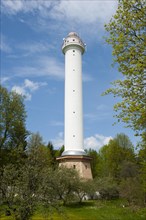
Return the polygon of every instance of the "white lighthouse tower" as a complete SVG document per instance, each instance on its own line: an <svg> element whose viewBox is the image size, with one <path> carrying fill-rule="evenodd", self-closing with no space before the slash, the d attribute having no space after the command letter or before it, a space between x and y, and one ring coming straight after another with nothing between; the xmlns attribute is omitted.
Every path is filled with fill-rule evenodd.
<svg viewBox="0 0 146 220"><path fill-rule="evenodd" d="M83 143L83 119L82 96L82 56L85 50L85 45L79 36L74 32L70 32L64 40L62 47L62 51L65 56L65 116L65 128L64 132L65 140L65 149L61 157L56 159L60 161L60 165L64 165L68 167L72 167L78 170L80 174L83 178L91 179L92 177L90 163L91 158L87 156L84 150Z"/></svg>
<svg viewBox="0 0 146 220"><path fill-rule="evenodd" d="M64 44L63 42L62 50L65 55L65 150L62 155L85 155L85 152L83 148L83 121L82 100L82 54L84 53L85 49L85 45L79 37L75 32L70 32L68 36L64 39Z"/></svg>

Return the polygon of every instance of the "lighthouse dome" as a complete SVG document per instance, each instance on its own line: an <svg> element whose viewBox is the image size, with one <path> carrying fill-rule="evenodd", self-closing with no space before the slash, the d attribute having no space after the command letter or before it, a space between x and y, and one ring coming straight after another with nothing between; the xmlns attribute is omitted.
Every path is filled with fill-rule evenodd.
<svg viewBox="0 0 146 220"><path fill-rule="evenodd" d="M66 51L71 48L75 48L75 47L81 50L82 54L84 53L85 49L85 45L81 39L76 32L70 32L67 36L67 37L63 39L64 41L62 46L62 50L65 55L65 53Z"/></svg>
<svg viewBox="0 0 146 220"><path fill-rule="evenodd" d="M78 34L75 32L71 32L67 35L70 37L73 36L77 36L78 38Z"/></svg>

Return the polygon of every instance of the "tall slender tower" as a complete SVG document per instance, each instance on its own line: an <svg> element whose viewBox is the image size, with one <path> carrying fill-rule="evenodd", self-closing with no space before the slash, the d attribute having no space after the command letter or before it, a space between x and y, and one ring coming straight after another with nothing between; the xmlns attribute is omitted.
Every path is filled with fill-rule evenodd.
<svg viewBox="0 0 146 220"><path fill-rule="evenodd" d="M82 54L83 54L85 50L85 46L81 39L79 37L75 32L71 32L64 41L62 48L62 50L65 55L65 150L63 154L64 155L85 155L85 153L83 149L83 123L82 102Z"/></svg>
<svg viewBox="0 0 146 220"><path fill-rule="evenodd" d="M65 56L65 116L65 149L61 157L56 159L60 161L60 165L64 165L68 167L72 167L80 172L80 176L87 179L91 179L92 177L90 163L91 158L87 156L84 150L83 143L83 121L82 98L82 56L85 50L85 45L79 36L74 32L70 32L64 40L62 47L62 51Z"/></svg>

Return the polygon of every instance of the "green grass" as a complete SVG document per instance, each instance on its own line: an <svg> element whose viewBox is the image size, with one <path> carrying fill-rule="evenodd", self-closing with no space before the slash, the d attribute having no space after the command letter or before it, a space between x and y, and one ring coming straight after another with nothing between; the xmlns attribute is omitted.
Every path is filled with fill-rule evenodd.
<svg viewBox="0 0 146 220"><path fill-rule="evenodd" d="M41 213L41 209L36 212L32 219L33 220L145 220L146 218L146 208L127 207L122 208L123 202L119 200L114 200L116 201L93 201L83 202L81 205L77 204L73 204L69 206L69 205L61 208L61 212L59 214L56 212L52 214L52 218L51 216L50 218L48 214L46 219ZM12 220L12 218L10 217L6 217L2 216L0 220Z"/></svg>

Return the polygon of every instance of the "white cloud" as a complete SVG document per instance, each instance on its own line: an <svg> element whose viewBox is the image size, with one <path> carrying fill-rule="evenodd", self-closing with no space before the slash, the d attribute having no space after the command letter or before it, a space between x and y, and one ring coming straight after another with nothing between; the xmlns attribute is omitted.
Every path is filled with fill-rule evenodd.
<svg viewBox="0 0 146 220"><path fill-rule="evenodd" d="M100 112L90 113L85 113L84 116L85 118L91 121L97 121L109 118L110 113L105 111L105 113L102 109Z"/></svg>
<svg viewBox="0 0 146 220"><path fill-rule="evenodd" d="M105 31L104 24L109 22L109 21L112 16L116 11L118 3L118 0L97 0L92 1L86 0L60 0L56 1L52 0L36 0L32 1L26 0L2 0L2 12L11 15L15 15L18 13L21 15L28 13L32 15L30 20L28 16L24 19L22 18L18 18L19 22L24 23L37 32L42 32L49 33L54 36L55 35L54 42L57 36L59 40L66 34L70 31L77 31L81 38L82 38L86 41L87 45L92 44L98 41L103 41L103 35L106 35ZM40 54L39 48L44 51L48 46L48 44L46 48L41 44L35 44L30 46L28 54L31 53L36 53L32 51L38 51ZM25 44L20 47L25 47Z"/></svg>
<svg viewBox="0 0 146 220"><path fill-rule="evenodd" d="M21 95L28 101L30 101L32 97L32 95L28 92L26 90L22 85L22 87L20 86L13 86L12 88L12 92L13 91Z"/></svg>
<svg viewBox="0 0 146 220"><path fill-rule="evenodd" d="M57 14L57 18L59 19L62 18L64 19L65 17L67 22L68 20L66 19L69 19L76 22L82 24L80 23L88 24L93 23L99 21L103 23L108 21L113 13L114 13L116 8L117 8L117 1L99 0L101 1L81 1L83 0L77 1L63 1L63 0L59 2L61 3L55 5L51 15L55 18Z"/></svg>
<svg viewBox="0 0 146 220"><path fill-rule="evenodd" d="M39 87L44 86L45 86L48 84L44 82L34 82L30 80L26 79L24 81L24 88L28 88L30 91L34 91L39 89Z"/></svg>
<svg viewBox="0 0 146 220"><path fill-rule="evenodd" d="M29 101L31 100L32 96L32 94L31 93L37 90L42 86L46 86L48 84L44 82L34 82L28 79L25 79L23 84L21 85L23 86L16 86L16 85L12 87L12 91L14 91L19 94L23 96L24 96L25 99Z"/></svg>
<svg viewBox="0 0 146 220"><path fill-rule="evenodd" d="M23 12L25 13L30 12L34 12L32 11L37 10L41 12L44 10L45 10L50 7L52 3L50 2L52 1L47 1L41 0L37 1L37 0L36 1L28 0L2 0L2 8L6 13L13 14L17 14L19 12Z"/></svg>
<svg viewBox="0 0 146 220"><path fill-rule="evenodd" d="M31 42L26 44L17 45L17 48L23 51L24 52L25 52L24 56L28 56L34 54L38 53L37 54L44 52L48 52L55 47L51 44L50 45L46 42Z"/></svg>
<svg viewBox="0 0 146 220"><path fill-rule="evenodd" d="M89 113L85 113L84 116L87 120L92 121L90 122L104 120L109 118L109 116L111 117L110 111L111 113L109 106L108 106L104 104L99 104L96 108L94 112Z"/></svg>
<svg viewBox="0 0 146 220"><path fill-rule="evenodd" d="M60 132L55 139L52 139L51 141L54 147L58 149L59 148L63 146L64 144L64 136L63 138L64 134L63 132Z"/></svg>
<svg viewBox="0 0 146 220"><path fill-rule="evenodd" d="M66 23L77 23L81 25L86 24L84 25L90 24L97 23L98 27L102 22L102 24L108 21L111 17L115 11L117 7L117 1L102 0L98 1L88 1L90 0L84 1L80 0L76 1L70 0L66 1L62 0L58 1L47 1L41 0L37 1L21 0L2 0L2 8L5 13L13 14L17 14L18 12L22 12L26 13L31 12L39 12L41 17L45 19L46 18L50 17L54 19L54 20L63 21Z"/></svg>
<svg viewBox="0 0 146 220"><path fill-rule="evenodd" d="M64 78L64 71L65 73L64 66L64 62L62 62L59 60L53 57L43 56L39 57L37 57L34 62L32 61L29 66L29 64L26 65L28 66L17 66L12 69L11 72L13 72L13 76L25 77L36 76L40 77L44 76L52 78L56 80L63 80ZM83 72L83 82L93 81L92 77L87 74L84 74ZM37 87L37 86L36 82L35 85L32 85Z"/></svg>
<svg viewBox="0 0 146 220"><path fill-rule="evenodd" d="M12 50L7 41L6 37L3 35L1 35L0 38L1 38L0 41L0 50L6 53L10 53Z"/></svg>
<svg viewBox="0 0 146 220"><path fill-rule="evenodd" d="M93 81L93 78L89 75L85 73L83 73L83 82L88 82Z"/></svg>
<svg viewBox="0 0 146 220"><path fill-rule="evenodd" d="M100 148L104 145L108 144L109 140L113 139L112 138L111 136L107 137L99 134L95 134L95 135L88 137L84 139L84 145L85 149L90 149L90 148L95 150L98 151L99 151Z"/></svg>
<svg viewBox="0 0 146 220"><path fill-rule="evenodd" d="M95 135L88 137L84 139L84 149L90 149L90 148L95 150L98 151L99 151L100 148L105 145L109 143L108 142L112 139L114 139L110 136L106 136L98 134L95 134ZM61 132L57 135L57 137L51 140L55 148L60 148L63 144L64 146L64 134L65 133Z"/></svg>
<svg viewBox="0 0 146 220"><path fill-rule="evenodd" d="M34 62L32 60L30 64L31 65L27 64L27 66L17 66L14 68L13 68L11 72L13 72L13 76L26 77L35 76L46 76L51 77L55 79L64 79L64 64L65 63L61 62L55 58L46 56L40 56L42 57L37 57Z"/></svg>
<svg viewBox="0 0 146 220"><path fill-rule="evenodd" d="M17 0L19 1L6 0L8 1L2 0L1 4L2 2L2 9L4 9L9 13L15 14L16 13L21 10L23 6L23 2L20 0L21 1Z"/></svg>
<svg viewBox="0 0 146 220"><path fill-rule="evenodd" d="M11 79L9 78L11 77L2 77L0 78L1 84L3 84Z"/></svg>

